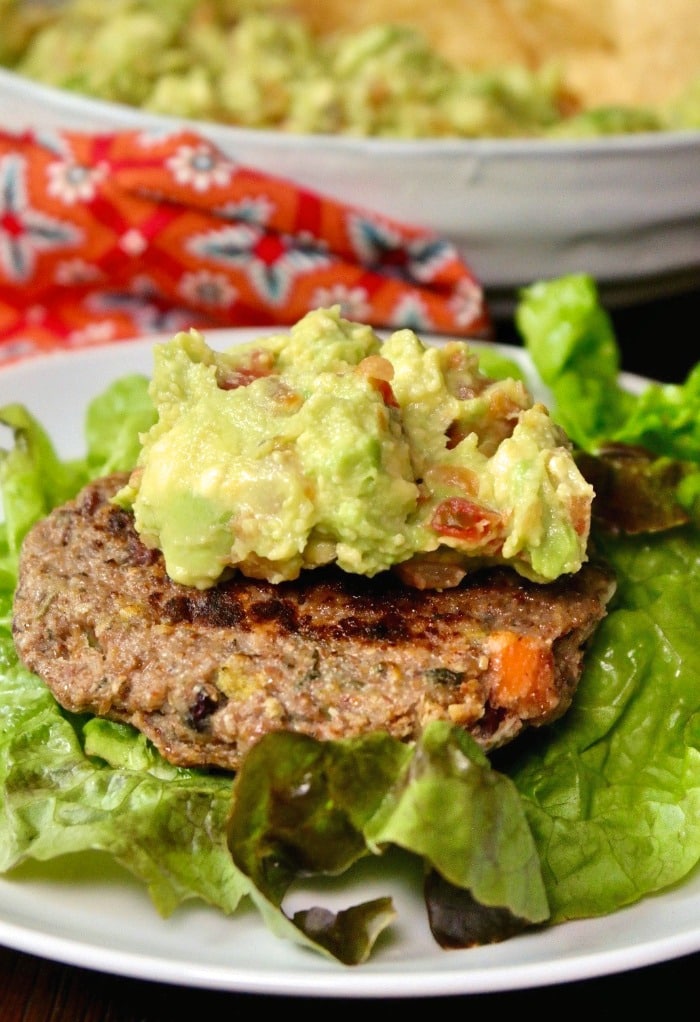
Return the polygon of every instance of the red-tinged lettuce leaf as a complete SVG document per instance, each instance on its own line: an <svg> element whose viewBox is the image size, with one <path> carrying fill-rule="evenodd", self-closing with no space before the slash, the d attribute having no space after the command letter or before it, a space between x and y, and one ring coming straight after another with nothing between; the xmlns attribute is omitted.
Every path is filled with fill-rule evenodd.
<svg viewBox="0 0 700 1022"><path fill-rule="evenodd" d="M430 870L425 877L424 892L431 931L437 943L445 949L466 948L501 942L531 927L531 923L515 915L507 909L485 905L474 898L470 891L451 884L435 870Z"/></svg>
<svg viewBox="0 0 700 1022"><path fill-rule="evenodd" d="M517 791L508 778L493 771L483 753L466 733L443 722L432 722L413 747L382 734L335 742L321 742L299 734L282 733L265 736L249 753L235 781L233 807L228 826L228 842L235 865L254 882L254 900L274 929L274 909L282 909L284 898L296 880L315 875L339 875L364 856L396 845L422 857L428 870L435 870L450 883L468 889L478 902L504 910L526 923L542 922L549 914L535 846ZM381 930L393 920L393 908L384 898L336 915L318 906L294 915L292 922L309 938L348 965L363 961ZM474 933L464 924L460 947L474 944Z"/></svg>
<svg viewBox="0 0 700 1022"><path fill-rule="evenodd" d="M273 935L299 945L348 966L362 965L372 954L377 940L390 926L396 917L396 912L390 897L380 897L334 912L321 906L314 906L294 912L291 917L285 913L284 908L270 901L261 890L252 885L250 897L257 908L265 924Z"/></svg>
<svg viewBox="0 0 700 1022"><path fill-rule="evenodd" d="M228 824L228 844L235 862L274 905L280 905L293 880L317 874L338 875L369 852L363 831L410 758L412 749L380 732L349 741L322 742L299 733L282 732L265 735L248 753L235 779L233 805Z"/></svg>
<svg viewBox="0 0 700 1022"><path fill-rule="evenodd" d="M697 639L700 610L700 535L693 529L605 542L604 553L618 574L618 590L612 610L600 627L587 654L587 666L570 711L546 733L508 749L506 768L524 799L529 822L538 845L553 921L607 914L682 880L700 861L700 649Z"/></svg>
<svg viewBox="0 0 700 1022"><path fill-rule="evenodd" d="M316 907L295 913L292 918L293 924L315 944L321 947L342 963L348 965L361 964L369 957L379 935L392 923L396 916L391 899L386 896L334 913L327 909Z"/></svg>
<svg viewBox="0 0 700 1022"><path fill-rule="evenodd" d="M656 456L644 448L617 443L603 445L596 453L577 451L575 456L578 467L595 492L592 508L592 519L595 527L616 535L658 532L688 524L692 517L679 501L679 489L688 476L697 472L695 464Z"/></svg>
<svg viewBox="0 0 700 1022"><path fill-rule="evenodd" d="M416 745L407 767L366 827L365 834L372 847L395 844L419 855L448 882L467 891L482 905L506 910L529 923L543 922L550 914L541 874L537 848L533 840L518 791L508 777L493 769L482 751L467 733L442 721L436 721L427 726Z"/></svg>
<svg viewBox="0 0 700 1022"><path fill-rule="evenodd" d="M322 742L297 733L283 732L266 735L251 749L235 779L232 809L227 828L228 844L234 864L255 884L251 895L270 929L279 936L309 944L350 966L365 961L379 935L396 916L390 899L381 898L335 914L315 905L288 918L281 907L286 894L296 879L320 875L334 876L342 874L369 852L362 831L411 755L411 748L379 733L352 741Z"/></svg>

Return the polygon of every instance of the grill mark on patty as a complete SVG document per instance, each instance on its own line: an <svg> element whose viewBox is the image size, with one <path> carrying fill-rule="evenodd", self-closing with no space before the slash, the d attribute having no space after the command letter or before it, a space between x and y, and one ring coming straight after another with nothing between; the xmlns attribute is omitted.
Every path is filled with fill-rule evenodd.
<svg viewBox="0 0 700 1022"><path fill-rule="evenodd" d="M348 594L339 583L330 580L320 568L311 580L312 585L325 587L329 599L344 600L351 594L350 612L341 614L337 620L328 625L319 625L313 614L303 613L304 601L299 595L305 590L304 582L274 584L257 582L258 589L265 597L244 606L238 595L239 581L224 582L211 589L177 594L160 603L158 593L151 594L152 604L172 623L197 623L214 628L236 627L250 629L266 624L275 627L280 633L299 634L312 641L355 639L373 643L384 640L406 641L415 633L405 612L410 612L410 601L398 593L394 600L384 581L379 581L376 594L365 592ZM421 618L419 631L423 634L432 633L431 623ZM446 614L445 620L456 618L457 614ZM285 598L287 590L295 592L293 597ZM130 563L145 563L134 558ZM377 606L378 595L384 603Z"/></svg>
<svg viewBox="0 0 700 1022"><path fill-rule="evenodd" d="M273 597L268 600L263 600L253 603L250 608L250 616L251 628L257 624L273 624L282 632L291 633L299 631L299 619L296 609L284 600Z"/></svg>
<svg viewBox="0 0 700 1022"><path fill-rule="evenodd" d="M221 590L215 589L202 592L186 593L178 593L159 604L159 594L153 594L153 605L159 608L165 619L175 624L182 623L195 623L217 628L245 627L245 612L234 596Z"/></svg>
<svg viewBox="0 0 700 1022"><path fill-rule="evenodd" d="M586 644L604 614L614 586L608 569L587 563L578 574L544 586L530 583L504 568L475 573L457 588L442 591L409 589L391 572L369 579L330 568L306 571L298 581L275 584L236 575L205 591L176 584L166 575L161 554L146 547L134 529L132 515L109 502L127 477L115 475L88 485L78 497L37 524L23 541L13 620L14 643L25 665L45 680L63 707L131 723L145 733L168 760L179 765L237 769L247 750L266 732L289 728L326 740L384 730L402 740L414 740L428 721L441 717L465 728L486 751L505 744L527 727L550 723L568 708L580 676Z"/></svg>

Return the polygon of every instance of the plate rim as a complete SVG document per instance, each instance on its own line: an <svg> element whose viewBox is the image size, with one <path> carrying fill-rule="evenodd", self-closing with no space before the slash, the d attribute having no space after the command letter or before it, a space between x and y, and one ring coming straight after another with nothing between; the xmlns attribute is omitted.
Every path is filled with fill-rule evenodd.
<svg viewBox="0 0 700 1022"><path fill-rule="evenodd" d="M696 867L684 881L607 916L561 923L545 930L546 941L555 945L562 932L582 934L584 939L573 944L571 952L555 958L533 959L526 954L506 964L498 965L499 946L438 952L436 958L442 967L407 970L402 959L385 961L379 957L352 969L318 956L299 959L305 967L295 968L294 958L304 954L302 949L287 946L293 965L284 967L272 961L265 969L193 961L155 951L145 955L107 941L97 944L78 933L66 936L49 911L42 927L32 924L30 913L22 914L23 899L40 895L51 878L14 877L15 869L0 876L0 944L69 965L135 978L205 989L292 996L341 998L435 996L504 992L595 978L681 958L700 951L700 911L675 931L650 936L639 942L639 926L633 925L628 942L608 950L585 936L606 929L614 916L616 921L647 917L662 900L700 905L700 868ZM0 398L17 377L31 377L35 371L53 376L59 365L70 371L76 362L105 370L122 351L126 362L143 362L155 345L173 337L173 331L25 357L0 368ZM225 347L286 329L268 326L201 330L213 347ZM467 340L476 347L495 348L505 355L515 354L526 369L530 359L524 348L513 344ZM128 887L141 900L157 932L169 922L160 920L145 888L135 880ZM634 374L621 374L633 390L653 381ZM515 941L537 940L538 934L526 934L505 943L508 957ZM199 906L197 912L213 913L219 922L224 918L219 910ZM99 380L98 393L114 376L113 372ZM13 921L13 901L20 904L19 921ZM443 343L447 338L421 335L425 340ZM272 935L275 946L290 944ZM254 915L254 930L265 925ZM689 882L694 890L683 893Z"/></svg>

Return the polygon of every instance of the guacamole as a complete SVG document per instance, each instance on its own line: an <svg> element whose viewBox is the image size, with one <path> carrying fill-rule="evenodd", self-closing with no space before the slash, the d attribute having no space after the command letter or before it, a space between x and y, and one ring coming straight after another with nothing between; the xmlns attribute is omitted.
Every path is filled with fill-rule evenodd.
<svg viewBox="0 0 700 1022"><path fill-rule="evenodd" d="M379 22L359 30L319 34L284 0L117 0L101 5L89 0L72 0L56 5L0 0L3 28L0 44L0 63L29 78L64 89L165 115L295 133L404 138L585 136L699 127L697 88L671 105L638 108L625 104L589 110L574 95L559 61L530 67L523 63L479 69L453 63L435 50L418 30L408 25Z"/></svg>
<svg viewBox="0 0 700 1022"><path fill-rule="evenodd" d="M481 565L507 563L522 575L542 583L578 570L585 559L593 491L576 466L566 437L519 379L491 380L479 368L477 351L462 340L429 346L410 329L399 330L383 341L369 326L342 319L338 307L312 311L288 330L220 352L211 349L198 331L183 332L155 348L151 394L158 420L143 436L141 453L128 485L115 498L121 506L133 509L136 527L146 545L163 551L167 573L179 583L205 589L233 571L275 582L297 578L301 571L333 563L345 571L370 576L399 565L407 582L422 588L457 585L466 572Z"/></svg>

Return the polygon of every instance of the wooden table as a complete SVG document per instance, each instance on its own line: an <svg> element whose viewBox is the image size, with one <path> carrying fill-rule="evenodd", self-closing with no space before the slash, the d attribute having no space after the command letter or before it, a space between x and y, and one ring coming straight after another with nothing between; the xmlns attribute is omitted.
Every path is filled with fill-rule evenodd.
<svg viewBox="0 0 700 1022"><path fill-rule="evenodd" d="M245 1013L267 1008L324 1013L335 1010L339 1002L326 998L289 998L206 990L198 990L110 975L45 960L10 949L0 948L0 1022L162 1022L173 1017L205 1019L247 1017ZM700 965L700 953L640 969L595 979L516 991L420 999L419 1010L432 1008L449 1013L488 1009L532 1009L545 1018L552 1012L556 1018L576 1007L578 1016L598 1018L601 1012L619 1010L628 1013L646 1002L651 1009L665 1003L672 1012L685 1003L695 1003ZM612 312L623 355L623 369L670 382L682 380L700 357L700 286L697 292ZM508 341L514 339L513 323L498 323L498 339ZM393 1012L410 1005L415 1008L415 1000L392 999L383 1006Z"/></svg>

